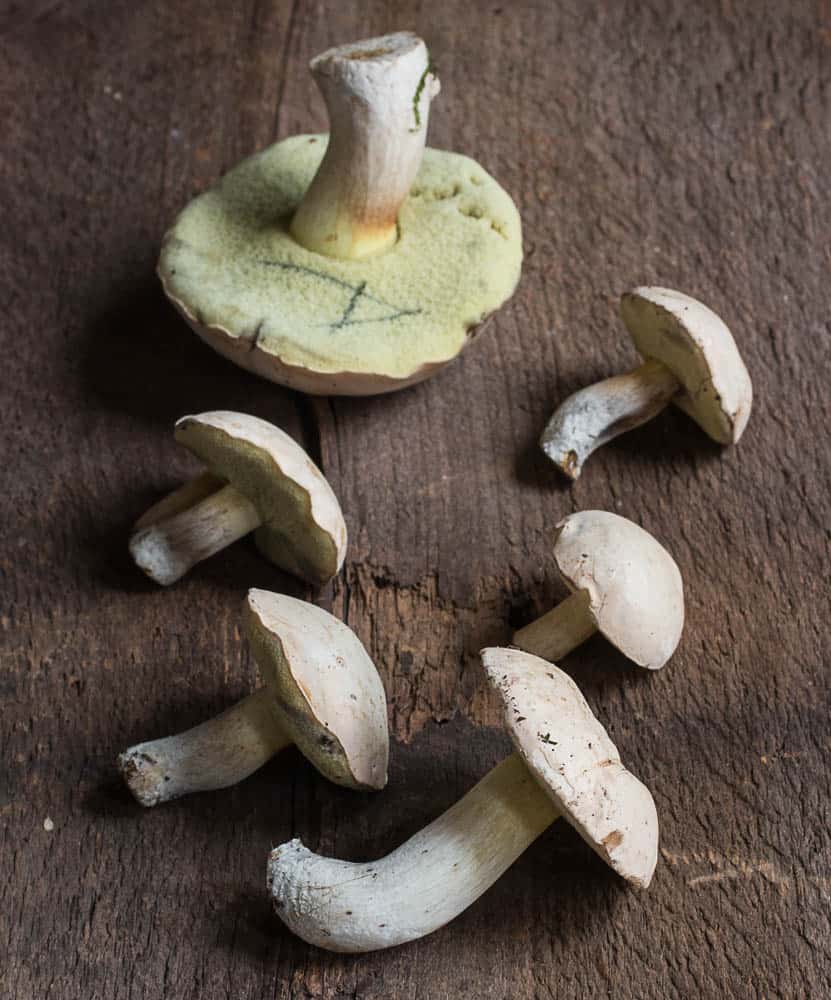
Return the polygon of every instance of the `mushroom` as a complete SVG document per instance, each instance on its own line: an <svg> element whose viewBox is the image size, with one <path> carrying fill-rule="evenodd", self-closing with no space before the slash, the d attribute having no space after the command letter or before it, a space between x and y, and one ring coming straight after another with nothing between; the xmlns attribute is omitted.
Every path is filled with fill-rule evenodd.
<svg viewBox="0 0 831 1000"><path fill-rule="evenodd" d="M175 425L175 438L208 466L208 470L150 508L136 523L128 546L135 562L153 581L166 586L180 579L192 566L218 552L253 530L258 548L272 562L313 585L322 585L342 568L348 536L339 502L326 479L301 447L279 428L257 417L229 411L216 411L182 417Z"/></svg>
<svg viewBox="0 0 831 1000"><path fill-rule="evenodd" d="M486 319L511 296L519 279L522 256L521 223L513 200L483 168L467 157L425 147L430 104L440 87L423 40L404 32L333 48L314 58L310 67L328 108L331 134L298 135L277 143L243 162L184 209L165 238L158 269L166 294L198 335L226 358L269 379L313 394L365 395L392 391L427 378L454 358Z"/></svg>
<svg viewBox="0 0 831 1000"><path fill-rule="evenodd" d="M334 951L361 952L394 946L420 938L444 925L473 903L553 821L562 815L617 873L638 889L649 886L657 860L658 824L654 802L648 789L622 765L617 749L568 675L546 661L518 650L490 648L481 653L488 678L501 697L505 720L517 752L498 765L449 810L380 861L358 864L317 856L296 839L274 849L269 856L267 877L276 912L292 931L309 943Z"/></svg>
<svg viewBox="0 0 831 1000"><path fill-rule="evenodd" d="M358 637L343 623L319 607L288 596L252 588L246 597L244 627L265 685L217 717L177 735L132 746L118 757L118 767L138 803L150 807L193 792L220 789L236 784L266 763L276 753L293 742L323 775L337 784L356 789L382 789L387 781L388 741L386 702L382 681Z"/></svg>
<svg viewBox="0 0 831 1000"><path fill-rule="evenodd" d="M728 326L704 304L678 291L656 287L640 287L622 297L621 316L645 363L627 374L613 377L571 394L556 410L539 440L545 454L571 479L577 479L587 458L603 444L651 419L671 401L694 419L714 441L726 445L738 442L745 428L753 405L751 380Z"/></svg>
<svg viewBox="0 0 831 1000"><path fill-rule="evenodd" d="M646 531L626 518L605 511L587 510L567 516L556 525L553 552L558 571L571 592L570 596L540 618L516 632L512 641L520 648L550 661L558 661L596 632L600 632L627 657L640 666L654 670L663 666L675 651L683 628L684 618L683 585L679 569L671 555Z"/></svg>

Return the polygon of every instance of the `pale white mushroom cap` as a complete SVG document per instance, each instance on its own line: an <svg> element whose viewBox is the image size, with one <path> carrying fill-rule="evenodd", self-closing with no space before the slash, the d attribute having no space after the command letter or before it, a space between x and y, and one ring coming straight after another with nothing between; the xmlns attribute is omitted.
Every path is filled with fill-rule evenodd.
<svg viewBox="0 0 831 1000"><path fill-rule="evenodd" d="M378 671L357 636L342 622L315 605L269 591L252 588L247 595L245 628L265 683L273 690L283 725L302 752L329 780L348 787L380 789L386 784L389 745L386 697Z"/></svg>
<svg viewBox="0 0 831 1000"><path fill-rule="evenodd" d="M481 654L488 678L501 697L507 727L518 752L533 775L592 849L625 879L638 888L647 888L657 863L659 831L655 803L649 790L621 762L617 748L592 712L574 681L553 664L529 653L507 648L485 648Z"/></svg>
<svg viewBox="0 0 831 1000"><path fill-rule="evenodd" d="M212 473L229 482L254 505L264 522L255 532L256 546L275 564L312 583L322 584L339 571L346 553L347 531L340 505L329 483L305 451L286 433L264 420L250 415L228 411L215 411L182 417L176 424L175 438L202 460Z"/></svg>
<svg viewBox="0 0 831 1000"><path fill-rule="evenodd" d="M719 316L701 302L680 292L660 287L640 287L622 297L620 314L641 356L661 361L678 378L684 389L672 401L691 416L711 438L722 444L736 443L744 431L752 407L752 386L748 372L729 329Z"/></svg>
<svg viewBox="0 0 831 1000"><path fill-rule="evenodd" d="M629 520L611 512L588 510L569 515L557 524L554 551L556 565L571 591L585 591L589 598L589 611L599 631L633 662L648 669L659 669L671 657L679 642L684 622L684 603L682 578L674 559L653 536Z"/></svg>

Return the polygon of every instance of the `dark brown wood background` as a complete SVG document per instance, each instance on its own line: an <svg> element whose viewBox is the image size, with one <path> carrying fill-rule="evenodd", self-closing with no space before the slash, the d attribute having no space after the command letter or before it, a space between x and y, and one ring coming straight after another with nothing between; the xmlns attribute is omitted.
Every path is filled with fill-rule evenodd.
<svg viewBox="0 0 831 1000"><path fill-rule="evenodd" d="M828 679L830 458L831 4L806 0L403 2L22 1L0 6L0 286L3 445L0 776L0 995L21 1000L332 998L825 997L831 995L831 799ZM466 356L433 381L385 399L310 400L240 372L199 344L163 299L153 268L162 233L179 208L242 157L281 136L325 127L324 109L305 67L312 54L340 42L407 27L428 39L444 85L431 117L431 144L472 154L514 194L524 218L527 257L520 289ZM387 953L355 957L324 954L291 937L271 913L263 880L269 847L298 834L313 848L356 860L380 856L448 805L509 750L476 655L561 596L550 554L551 527L565 512L591 507L612 509L643 524L675 554L685 580L689 620L678 653L666 670L647 677L597 638L565 660L635 772L653 789L662 824L661 862L648 894L628 892L567 826L557 824L466 914L431 937ZM192 725L251 690L256 670L239 634L241 599L251 585L312 597L241 543L166 592L143 581L125 556L130 521L195 469L170 436L176 416L213 407L245 409L285 427L318 459L342 501L352 540L344 572L318 599L355 628L383 671L394 739L389 790L366 796L331 787L291 750L237 788L142 812L119 786L113 758L127 744ZM671 411L594 457L576 487L559 480L534 443L553 406L573 389L635 362L615 308L619 293L636 283L669 284L709 302L732 326L755 383L754 413L740 446L722 453L683 415Z"/></svg>

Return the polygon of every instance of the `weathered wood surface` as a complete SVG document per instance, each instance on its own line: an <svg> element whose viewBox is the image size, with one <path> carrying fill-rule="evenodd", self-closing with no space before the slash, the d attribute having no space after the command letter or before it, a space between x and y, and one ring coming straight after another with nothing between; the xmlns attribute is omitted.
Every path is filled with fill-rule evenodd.
<svg viewBox="0 0 831 1000"><path fill-rule="evenodd" d="M0 291L3 320L2 652L0 746L0 995L12 998L453 998L827 997L831 988L831 825L828 710L831 175L831 11L825 2L649 2L389 3L69 1L0 6ZM162 231L178 209L241 157L277 137L326 125L306 61L329 44L409 26L428 38L444 85L431 119L431 143L475 155L515 195L524 217L527 259L520 291L466 356L435 380L387 399L311 401L239 372L200 345L164 301L152 270ZM325 955L292 938L270 911L263 884L268 847L296 834L313 847L357 860L382 854L462 793L508 749L475 655L560 596L547 541L559 515L589 506L615 510L643 524L674 552L685 577L689 622L673 663L654 677L632 669L599 638L566 660L635 772L653 788L662 823L662 860L648 894L627 892L568 828L554 827L465 915L427 940L380 955ZM241 543L166 593L143 582L126 560L125 535L132 518L194 468L169 433L178 414L216 406L248 410L283 425L317 456L343 502L352 540L345 571L320 599L357 630L384 671L395 738L389 791L366 797L330 787L293 751L238 787L144 812L119 787L112 759L126 744L191 724L231 703L256 681L238 630L242 594L251 584L305 594ZM756 384L755 411L740 447L721 453L680 413L668 413L595 456L573 489L561 482L534 445L541 426L564 394L635 360L615 311L618 293L639 282L670 284L706 300L732 325Z"/></svg>

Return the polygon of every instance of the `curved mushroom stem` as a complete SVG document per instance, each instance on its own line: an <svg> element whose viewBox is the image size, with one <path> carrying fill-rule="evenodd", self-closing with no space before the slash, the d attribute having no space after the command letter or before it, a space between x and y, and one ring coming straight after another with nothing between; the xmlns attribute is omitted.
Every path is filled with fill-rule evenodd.
<svg viewBox="0 0 831 1000"><path fill-rule="evenodd" d="M547 613L516 632L513 638L513 644L519 648L547 660L556 662L592 636L598 629L589 609L589 595L587 591L581 590L573 593Z"/></svg>
<svg viewBox="0 0 831 1000"><path fill-rule="evenodd" d="M310 67L327 105L330 121L330 136L325 156L291 223L291 233L306 249L337 258L357 259L384 251L396 243L398 211L411 187L423 156L431 98L437 94L440 86L430 67L428 51L423 41L411 33L403 32L331 49L312 60Z"/></svg>
<svg viewBox="0 0 831 1000"><path fill-rule="evenodd" d="M586 460L596 449L623 433L645 423L662 410L681 387L680 382L662 362L650 360L628 374L610 378L573 393L557 409L542 434L540 444L547 456L571 479L577 479Z"/></svg>
<svg viewBox="0 0 831 1000"><path fill-rule="evenodd" d="M274 709L274 695L266 688L261 688L215 718L177 735L132 746L118 757L118 766L133 795L141 805L149 807L193 792L220 789L236 784L255 771L292 741L281 726Z"/></svg>
<svg viewBox="0 0 831 1000"><path fill-rule="evenodd" d="M301 938L320 947L339 952L364 952L393 946L420 938L443 926L469 906L497 880L517 858L558 816L557 808L535 780L516 753L498 765L449 810L380 861L358 864L321 857L307 850L298 839L272 850L268 864L268 884L277 914Z"/></svg>
<svg viewBox="0 0 831 1000"><path fill-rule="evenodd" d="M259 526L262 519L253 504L233 486L227 485L205 496L207 479L199 477L162 501L144 515L130 539L129 550L136 564L154 581L165 586L175 583L196 564L230 545Z"/></svg>

